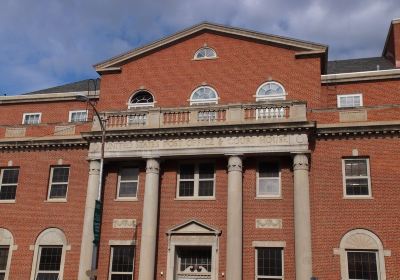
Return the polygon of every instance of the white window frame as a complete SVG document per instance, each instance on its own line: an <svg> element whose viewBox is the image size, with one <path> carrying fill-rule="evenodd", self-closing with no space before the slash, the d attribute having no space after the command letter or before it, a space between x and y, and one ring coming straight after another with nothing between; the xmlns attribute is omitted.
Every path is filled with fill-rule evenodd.
<svg viewBox="0 0 400 280"><path fill-rule="evenodd" d="M362 107L363 105L363 96L360 92L359 94L345 94L337 95L337 107L340 108L355 108ZM341 103L341 98L343 98L343 97L347 98L348 97L359 97L360 99L360 104L359 106L355 106L353 103L353 106L343 106ZM354 99L353 100L354 102Z"/></svg>
<svg viewBox="0 0 400 280"><path fill-rule="evenodd" d="M129 97L127 105L128 105L128 110L131 109L142 109L154 107L155 103L155 100L154 95L147 90L143 89L136 91ZM153 102L145 103L131 103L131 101L135 96L137 94L142 92L145 92L152 96L153 100Z"/></svg>
<svg viewBox="0 0 400 280"><path fill-rule="evenodd" d="M214 48L213 48L206 46L204 47L202 47L197 50L194 55L193 60L199 60L216 59L218 57L217 54L217 53ZM213 56L208 56L208 57L206 56L201 58L197 57L198 53L204 49L208 49L212 50L215 55Z"/></svg>
<svg viewBox="0 0 400 280"><path fill-rule="evenodd" d="M10 269L11 265L11 262L13 251L17 250L18 246L14 244L14 240L13 236L11 232L4 228L0 228L0 247L4 248L8 248L8 256L6 265L6 269L1 271L1 272L5 274L4 280L10 279L9 278Z"/></svg>
<svg viewBox="0 0 400 280"><path fill-rule="evenodd" d="M253 241L253 246L255 249L255 276L255 280L266 279L274 279L281 278L281 280L285 280L285 263L284 254L286 243L287 242L281 241ZM260 248L281 248L282 264L282 276L258 276L258 249Z"/></svg>
<svg viewBox="0 0 400 280"><path fill-rule="evenodd" d="M179 200L211 200L215 199L216 195L216 165L214 161L197 161L195 162L191 161L187 161L189 162L183 162L179 163L178 168L177 176L176 199ZM213 165L214 169L214 175L212 180L213 182L213 195L211 196L199 196L199 182L202 181L211 181L211 179L200 179L199 172L199 165L204 163L208 163ZM193 196L180 196L179 193L180 181L193 181L194 183L194 189ZM180 169L182 165L194 165L194 178L192 179L180 179Z"/></svg>
<svg viewBox="0 0 400 280"><path fill-rule="evenodd" d="M50 175L48 188L48 192L47 199L48 201L63 202L67 201L69 185L69 181L70 177L71 167L67 165L60 165L58 166L51 166L50 169ZM67 168L69 169L68 180L67 182L59 182L53 183L53 173L55 168ZM58 185L58 184L61 185L67 184L67 188L65 196L65 198L52 198L50 197L51 189L53 184Z"/></svg>
<svg viewBox="0 0 400 280"><path fill-rule="evenodd" d="M346 157L342 158L342 174L343 192L343 196L344 198L355 199L368 199L372 198L371 178L370 173L370 167L369 158L367 157ZM346 191L346 179L367 179L368 181L368 195L348 195ZM367 176L346 176L345 169L345 164L347 160L366 160L367 166Z"/></svg>
<svg viewBox="0 0 400 280"><path fill-rule="evenodd" d="M373 253L375 254L376 262L376 266L378 278L379 280L381 279L380 274L381 276L379 265L379 258L378 251L374 250L366 250L348 249L350 250L346 250L345 254L347 270L347 276L349 280L358 280L360 279L353 278L349 278L348 263L348 254L349 252L360 253Z"/></svg>
<svg viewBox="0 0 400 280"><path fill-rule="evenodd" d="M278 199L282 198L282 188L281 169L281 165L279 161L270 161L268 160L266 161L261 160L257 162L256 182L256 198L265 199ZM265 179L270 178L274 178L274 179L278 178L279 180L279 193L275 195L261 195L259 189L260 186L259 181L259 180L263 178ZM260 177L259 171L260 165L260 164L264 163L277 164L279 171L279 177Z"/></svg>
<svg viewBox="0 0 400 280"><path fill-rule="evenodd" d="M38 256L37 258L35 278L36 280L38 275L40 273L58 273L58 279L62 279L61 274L63 258L63 246L61 245L39 245L38 252ZM40 265L40 260L43 248L53 248L56 247L61 248L61 254L60 265L60 269L56 271L57 270L43 270L43 271L39 269Z"/></svg>
<svg viewBox="0 0 400 280"><path fill-rule="evenodd" d="M4 280L7 280L9 275L10 264L11 254L12 246L8 245L0 245L0 250L1 248L8 249L7 261L5 270L0 270L0 273L3 273L4 275Z"/></svg>
<svg viewBox="0 0 400 280"><path fill-rule="evenodd" d="M218 93L215 89L210 86L200 86L198 87L192 91L189 101L191 106L196 105L203 105L218 104L219 97ZM202 88L207 88L214 92L216 96L215 98L207 99L201 99L193 100L193 96L195 92L201 89Z"/></svg>
<svg viewBox="0 0 400 280"><path fill-rule="evenodd" d="M116 200L121 201L133 201L138 200L139 184L140 172L140 168L136 166L123 166L119 168L118 172L117 187ZM121 183L125 183L126 182L136 182L137 184L136 195L131 197L120 197L120 187ZM121 180L121 170L128 168L134 168L138 170L138 173L137 180Z"/></svg>
<svg viewBox="0 0 400 280"><path fill-rule="evenodd" d="M19 174L18 173L17 184L3 184L2 182L3 178L4 170L16 169L20 170L19 169L18 167L7 167L3 168L0 168L0 191L3 186L12 186L16 185L16 189L18 189ZM1 203L15 202L16 200L16 194L14 199L8 199L0 200L0 204Z"/></svg>
<svg viewBox="0 0 400 280"><path fill-rule="evenodd" d="M108 279L111 280L112 275L131 275L133 280L134 278L135 265L136 247L133 245L128 245L122 244L124 245L111 245L110 248L110 257L109 270L109 274ZM114 247L118 247L119 246L132 246L134 250L133 257L133 265L132 272L128 273L129 272L113 272L112 270L113 256L114 258L113 253Z"/></svg>
<svg viewBox="0 0 400 280"><path fill-rule="evenodd" d="M86 122L88 119L88 110L71 110L73 111L69 111L69 122L72 123ZM72 115L75 113L86 113L86 116L84 121L73 121L72 119Z"/></svg>
<svg viewBox="0 0 400 280"><path fill-rule="evenodd" d="M42 114L41 112L37 112L35 113L23 113L22 124L25 125L37 125L41 123L41 118ZM25 121L25 117L30 115L39 115L38 123L26 123Z"/></svg>
<svg viewBox="0 0 400 280"><path fill-rule="evenodd" d="M269 81L260 85L257 89L255 97L256 97L256 102L261 101L284 100L286 99L286 97L287 93L285 88L281 83L274 81ZM259 95L259 93L262 87L266 86L268 84L275 84L279 86L284 90L283 94L275 94L266 96L264 95Z"/></svg>

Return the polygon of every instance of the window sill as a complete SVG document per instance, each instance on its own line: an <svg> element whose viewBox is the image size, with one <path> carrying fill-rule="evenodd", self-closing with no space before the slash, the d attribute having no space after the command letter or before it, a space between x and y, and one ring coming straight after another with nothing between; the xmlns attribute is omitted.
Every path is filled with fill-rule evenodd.
<svg viewBox="0 0 400 280"><path fill-rule="evenodd" d="M132 202L139 201L138 198L117 198L115 199L114 200L114 201L119 202Z"/></svg>
<svg viewBox="0 0 400 280"><path fill-rule="evenodd" d="M255 199L258 200L281 200L284 198L281 196L256 196Z"/></svg>
<svg viewBox="0 0 400 280"><path fill-rule="evenodd" d="M0 200L0 204L15 204L16 202L16 200Z"/></svg>
<svg viewBox="0 0 400 280"><path fill-rule="evenodd" d="M372 200L375 198L371 196L344 196L343 199L350 200Z"/></svg>
<svg viewBox="0 0 400 280"><path fill-rule="evenodd" d="M217 199L214 197L177 197L173 200L180 201L213 201Z"/></svg>
<svg viewBox="0 0 400 280"><path fill-rule="evenodd" d="M66 203L67 201L67 199L49 199L44 201L46 203Z"/></svg>

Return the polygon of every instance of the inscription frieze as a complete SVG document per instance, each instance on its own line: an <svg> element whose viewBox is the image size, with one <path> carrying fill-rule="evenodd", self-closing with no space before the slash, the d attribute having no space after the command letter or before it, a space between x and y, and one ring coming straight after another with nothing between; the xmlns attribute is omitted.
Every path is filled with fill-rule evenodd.
<svg viewBox="0 0 400 280"><path fill-rule="evenodd" d="M122 229L131 229L136 227L136 219L113 219L113 228Z"/></svg>

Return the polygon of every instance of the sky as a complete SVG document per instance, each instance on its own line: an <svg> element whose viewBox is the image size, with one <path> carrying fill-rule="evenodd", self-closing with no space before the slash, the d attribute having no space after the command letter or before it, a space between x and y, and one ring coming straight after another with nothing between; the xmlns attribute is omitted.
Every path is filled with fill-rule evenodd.
<svg viewBox="0 0 400 280"><path fill-rule="evenodd" d="M400 17L400 0L394 0L161 0L34 0L0 0L0 95L12 95L41 89L98 76L93 68L94 64L119 54L161 38L203 21L207 21L320 43L329 45L329 60L377 56L381 55L391 20Z"/></svg>

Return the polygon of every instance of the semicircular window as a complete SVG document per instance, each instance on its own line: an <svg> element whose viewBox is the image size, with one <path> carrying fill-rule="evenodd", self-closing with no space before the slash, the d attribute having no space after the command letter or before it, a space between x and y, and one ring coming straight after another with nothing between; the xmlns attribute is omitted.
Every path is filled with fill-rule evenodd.
<svg viewBox="0 0 400 280"><path fill-rule="evenodd" d="M153 107L154 105L154 99L152 95L149 92L145 91L140 91L133 95L129 102L128 107L129 109L133 108L144 107Z"/></svg>
<svg viewBox="0 0 400 280"><path fill-rule="evenodd" d="M284 100L286 97L286 92L284 88L280 83L274 82L269 82L262 84L258 89L256 95L256 101L269 100Z"/></svg>
<svg viewBox="0 0 400 280"><path fill-rule="evenodd" d="M205 59L216 58L217 56L215 50L209 47L203 47L198 50L197 51L194 56L194 59L198 60Z"/></svg>
<svg viewBox="0 0 400 280"><path fill-rule="evenodd" d="M216 91L212 88L208 86L201 86L194 90L190 98L190 105L211 104L217 104L218 102L218 95Z"/></svg>

